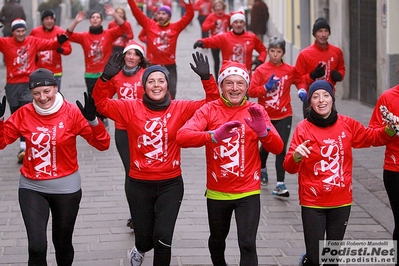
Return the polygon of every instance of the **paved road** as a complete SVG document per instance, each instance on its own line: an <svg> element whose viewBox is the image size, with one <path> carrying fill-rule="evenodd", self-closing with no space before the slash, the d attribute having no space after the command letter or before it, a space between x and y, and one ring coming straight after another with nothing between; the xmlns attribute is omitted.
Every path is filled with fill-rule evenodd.
<svg viewBox="0 0 399 266"><path fill-rule="evenodd" d="M124 176L121 161L117 153L113 139L114 133L113 123L110 123L111 147L108 151L99 152L87 145L81 138L78 142L79 160L82 181L83 197L74 233L75 259L74 265L82 266L95 265L102 266L129 265L127 256L134 243L134 233L125 226L128 215L128 210L123 188ZM298 256L304 252L304 245L297 191L297 180L295 175L286 175L286 183L292 196L287 199L274 198L271 194L275 181L274 156L270 156L268 163L270 185L261 189L262 210L257 241L260 265L297 265ZM197 149L186 149L182 150L183 176L185 183L185 194L175 231L172 253L172 265L211 265L207 246L208 230L205 196L205 171L204 148ZM383 148L354 150L354 202L345 239L390 239L393 225L390 209L382 181ZM0 265L27 265L27 239L18 204L17 195L19 166L16 162L17 142L0 151L0 235ZM178 44L177 60L178 70L178 98L199 99L204 96L199 79L190 69L192 45L200 35L199 23L195 18L191 25L182 32ZM73 53L64 59L64 76L62 82L62 91L68 101L82 100L85 89L83 74L84 70L83 53L80 46L73 44ZM362 105L354 101L337 100L338 112L352 116L366 124L372 111L371 107ZM239 254L234 220L228 237L226 255L229 265L238 265ZM293 128L302 117L301 105L293 88L292 92L294 113ZM55 266L54 249L49 236L48 241L49 247L48 258L49 266ZM0 65L0 95L4 95L5 68ZM128 11L129 18L134 28L134 34L138 35L140 28ZM88 20L77 25L76 31L88 31ZM149 252L143 265L152 265L152 252ZM71 21L65 21L62 26L67 27ZM212 62L210 51L204 50ZM51 237L51 221L48 232Z"/></svg>

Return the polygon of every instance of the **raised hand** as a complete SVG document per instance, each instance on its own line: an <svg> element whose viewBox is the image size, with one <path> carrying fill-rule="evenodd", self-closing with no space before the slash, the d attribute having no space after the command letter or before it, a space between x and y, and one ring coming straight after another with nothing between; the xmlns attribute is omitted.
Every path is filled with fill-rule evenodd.
<svg viewBox="0 0 399 266"><path fill-rule="evenodd" d="M210 69L209 65L208 58L205 54L205 57L202 53L196 52L195 54L193 53L192 55L194 62L196 66L190 63L191 68L195 73L201 77L201 80L209 80L210 78Z"/></svg>
<svg viewBox="0 0 399 266"><path fill-rule="evenodd" d="M6 108L6 96L4 95L2 99L2 103L0 105L0 118L4 116Z"/></svg>
<svg viewBox="0 0 399 266"><path fill-rule="evenodd" d="M102 76L103 80L108 81L118 74L123 67L124 65L124 56L123 52L119 51L112 54L109 58L104 68Z"/></svg>
<svg viewBox="0 0 399 266"><path fill-rule="evenodd" d="M232 137L238 134L238 132L233 130L233 129L241 126L241 122L237 121L231 121L224 124L217 129L213 131L210 132L212 136L212 140L217 143L222 140L228 138Z"/></svg>
<svg viewBox="0 0 399 266"><path fill-rule="evenodd" d="M272 74L267 83L264 85L267 91L268 92L269 92L277 88L278 84L278 82L281 80L278 78L275 79L274 76L276 75Z"/></svg>
<svg viewBox="0 0 399 266"><path fill-rule="evenodd" d="M256 106L250 106L248 109L249 114L251 115L251 119L247 118L243 118L248 126L257 133L259 137L263 137L267 136L268 132L270 129L267 128L265 117L262 111Z"/></svg>
<svg viewBox="0 0 399 266"><path fill-rule="evenodd" d="M84 108L79 100L75 101L77 105L80 110L85 118L89 121L92 121L96 119L96 109L94 100L91 95L92 94L87 94L87 92L84 92L84 100L85 104Z"/></svg>
<svg viewBox="0 0 399 266"><path fill-rule="evenodd" d="M310 77L314 80L316 80L316 79L324 76L325 74L325 65L323 63L319 63L317 67L310 73Z"/></svg>

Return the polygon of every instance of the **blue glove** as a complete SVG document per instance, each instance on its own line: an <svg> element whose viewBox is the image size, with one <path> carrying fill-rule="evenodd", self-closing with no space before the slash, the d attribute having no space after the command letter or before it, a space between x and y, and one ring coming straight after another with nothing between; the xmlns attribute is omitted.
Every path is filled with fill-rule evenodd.
<svg viewBox="0 0 399 266"><path fill-rule="evenodd" d="M298 97L302 100L300 101L305 102L307 99L307 93L305 89L301 88L300 90L299 88L297 95L298 93Z"/></svg>
<svg viewBox="0 0 399 266"><path fill-rule="evenodd" d="M277 88L278 83L280 80L279 78L275 79L274 78L274 74L272 74L270 78L266 84L264 85L267 91L268 92L269 92Z"/></svg>

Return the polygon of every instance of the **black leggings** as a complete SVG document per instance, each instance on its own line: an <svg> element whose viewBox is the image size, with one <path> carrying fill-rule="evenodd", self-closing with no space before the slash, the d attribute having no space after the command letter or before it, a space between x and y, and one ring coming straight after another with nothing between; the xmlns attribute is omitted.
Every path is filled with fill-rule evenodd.
<svg viewBox="0 0 399 266"><path fill-rule="evenodd" d="M234 210L237 227L238 243L240 251L240 266L258 266L258 260L256 248L256 238L260 215L260 195L258 194L235 200L217 200L207 199L208 222L210 229L210 236L208 242L210 252L213 265L216 266L227 266L224 254L226 246L226 241L230 228L232 214Z"/></svg>
<svg viewBox="0 0 399 266"><path fill-rule="evenodd" d="M39 266L47 265L46 259L47 247L47 228L50 209L52 216L52 240L54 245L57 264L59 266L71 266L74 258L74 249L72 243L72 238L76 219L78 212L82 194L82 190L69 194L50 194L33 191L34 190L19 188L19 202L27 233L28 238L29 266L38 265Z"/></svg>
<svg viewBox="0 0 399 266"><path fill-rule="evenodd" d="M127 132L128 131L115 128L115 141L116 147L123 164L125 172L125 189L126 197L128 192L127 191L130 178L128 174L129 174L130 166L130 156L128 138Z"/></svg>
<svg viewBox="0 0 399 266"><path fill-rule="evenodd" d="M351 206L324 209L320 208L311 208L302 206L301 211L304 235L306 250L308 261L305 265L319 265L319 241L324 240L326 234L326 240L343 240L350 214Z"/></svg>
<svg viewBox="0 0 399 266"><path fill-rule="evenodd" d="M171 251L172 239L176 221L183 197L184 190L182 176L165 180L155 181L147 181L130 178L127 198L132 217L133 225L135 232L135 244L137 249L141 252L146 252L154 248L154 256L153 265L170 265L171 257Z"/></svg>
<svg viewBox="0 0 399 266"><path fill-rule="evenodd" d="M394 223L393 240L399 240L399 172L390 171L384 169L383 172L383 180L384 184L390 203L392 211L394 218Z"/></svg>
<svg viewBox="0 0 399 266"><path fill-rule="evenodd" d="M282 139L284 144L284 148L280 154L276 155L275 165L277 177L277 182L284 182L285 178L285 171L283 167L284 158L286 154L287 146L290 134L292 122L292 116L291 116L278 120L271 120L272 123L276 129ZM267 151L261 146L260 151L261 164L261 168L265 168L269 152Z"/></svg>

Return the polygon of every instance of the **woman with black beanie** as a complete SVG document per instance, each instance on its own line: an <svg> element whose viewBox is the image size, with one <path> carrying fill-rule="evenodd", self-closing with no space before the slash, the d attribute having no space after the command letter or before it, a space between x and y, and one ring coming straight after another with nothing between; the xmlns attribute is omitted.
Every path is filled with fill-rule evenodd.
<svg viewBox="0 0 399 266"><path fill-rule="evenodd" d="M131 251L130 256L131 265L141 265L145 253L154 248L154 265L170 265L173 232L184 192L181 167L180 148L177 144L176 139L177 130L205 103L219 98L219 92L215 81L210 73L208 59L197 52L193 57L196 64L190 66L201 78L206 95L205 99L196 101L190 100L172 100L169 91L169 75L167 69L159 65L149 66L143 73L142 82L144 89L143 99L121 100L113 100L108 97L108 93L110 81L123 67L123 54L114 54L108 61L100 78L95 85L93 96L99 111L116 122L121 124L126 128L129 144L130 157L129 182L127 190L127 196L135 233L135 245Z"/></svg>

